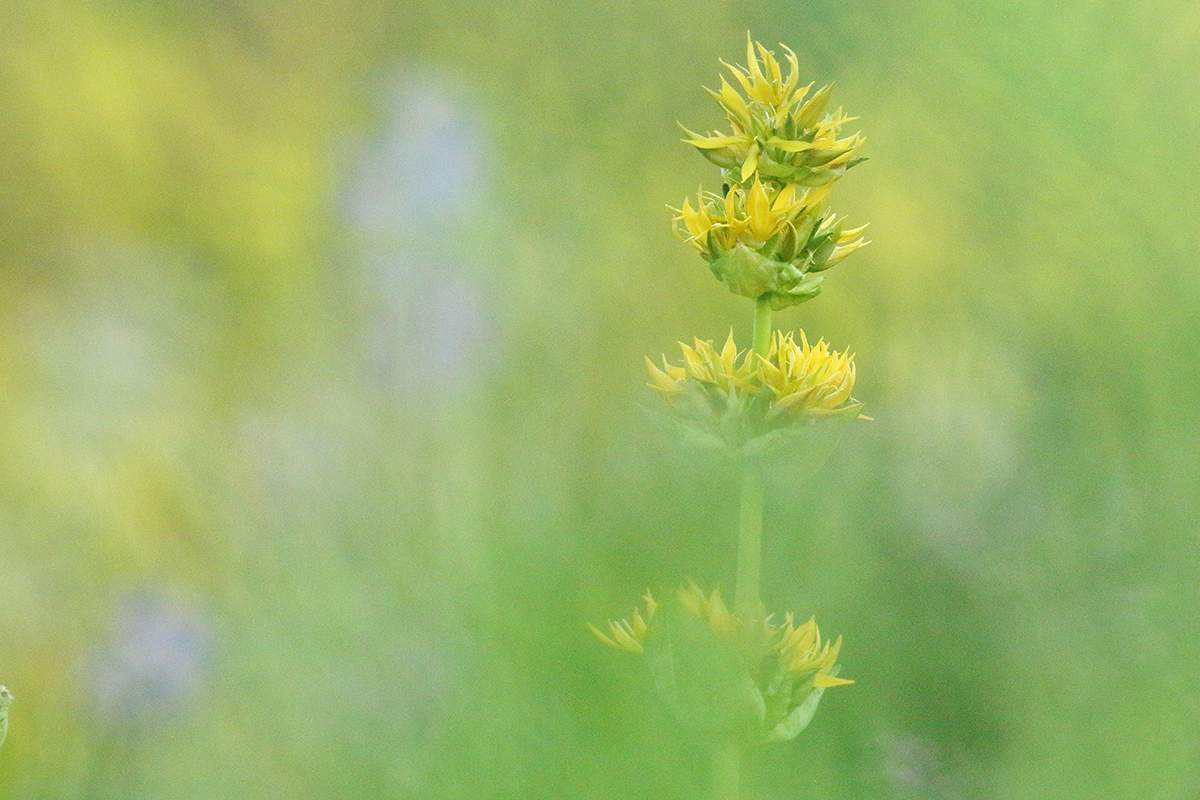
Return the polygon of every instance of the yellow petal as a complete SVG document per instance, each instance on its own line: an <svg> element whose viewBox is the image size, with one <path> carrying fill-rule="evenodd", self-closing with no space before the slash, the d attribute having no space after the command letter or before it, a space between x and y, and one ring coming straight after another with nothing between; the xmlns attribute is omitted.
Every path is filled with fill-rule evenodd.
<svg viewBox="0 0 1200 800"><path fill-rule="evenodd" d="M754 141L749 147L746 159L743 164L741 172L741 180L745 181L757 171L757 164L761 148L758 142Z"/></svg>
<svg viewBox="0 0 1200 800"><path fill-rule="evenodd" d="M826 688L843 685L853 684L856 681L834 677L824 673L817 673L813 678L813 685L817 688Z"/></svg>

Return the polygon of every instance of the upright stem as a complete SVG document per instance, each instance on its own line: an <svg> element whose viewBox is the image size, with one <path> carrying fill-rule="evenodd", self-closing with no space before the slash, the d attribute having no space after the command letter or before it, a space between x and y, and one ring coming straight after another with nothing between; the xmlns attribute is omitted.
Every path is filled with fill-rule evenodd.
<svg viewBox="0 0 1200 800"><path fill-rule="evenodd" d="M754 353L765 357L769 351L772 332L772 315L771 296L768 292L755 299L754 328L752 349Z"/></svg>
<svg viewBox="0 0 1200 800"><path fill-rule="evenodd" d="M734 603L735 614L747 621L754 620L759 613L762 553L763 485L759 466L748 460L743 463L740 499L738 538L738 556ZM737 740L715 744L712 757L713 800L739 800L739 783L742 749ZM772 331L772 309L769 295L763 295L755 300L754 327L752 353L764 356L769 352Z"/></svg>
<svg viewBox="0 0 1200 800"><path fill-rule="evenodd" d="M748 463L743 466L741 489L738 540L738 563L735 589L734 610L744 620L751 621L758 612L760 601L760 584L762 552L763 491L761 475L758 466Z"/></svg>
<svg viewBox="0 0 1200 800"><path fill-rule="evenodd" d="M723 742L714 745L712 757L712 794L713 800L736 800L740 797L739 783L741 755L741 746L735 742Z"/></svg>
<svg viewBox="0 0 1200 800"><path fill-rule="evenodd" d="M757 614L760 601L760 585L762 550L763 491L761 475L758 466L746 460L744 464L741 486L738 543L738 560L734 610L746 620L750 620ZM772 309L769 294L764 294L755 300L754 329L752 353L763 356L768 353L772 331Z"/></svg>

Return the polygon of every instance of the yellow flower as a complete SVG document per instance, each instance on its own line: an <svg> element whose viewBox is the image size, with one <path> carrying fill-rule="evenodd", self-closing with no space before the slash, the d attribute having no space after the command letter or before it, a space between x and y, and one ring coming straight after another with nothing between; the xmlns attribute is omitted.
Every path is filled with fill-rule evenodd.
<svg viewBox="0 0 1200 800"><path fill-rule="evenodd" d="M828 194L827 188L807 189L790 184L780 189L769 184L765 185L756 177L748 192L736 185L729 186L724 197L702 191L697 194L697 207L693 209L688 197L680 209L675 209L676 233L706 257L719 255L740 243L756 249L789 230L796 232L799 216L821 211L821 203ZM812 230L812 222L806 228Z"/></svg>
<svg viewBox="0 0 1200 800"><path fill-rule="evenodd" d="M642 653L645 640L649 630L649 623L653 618L658 605L648 589L643 598L646 605L646 614L644 618L636 606L630 619L612 620L608 622L610 634L607 635L594 625L590 624L588 626L592 633L602 642L617 649L638 654Z"/></svg>
<svg viewBox="0 0 1200 800"><path fill-rule="evenodd" d="M695 339L694 348L679 342L685 365L679 367L668 364L663 356L663 369L659 370L647 357L646 361L651 381L650 386L671 400L686 394L695 382L722 395L732 395L738 392L756 393L758 386L751 380L755 375L754 365L747 355L738 351L731 330L725 344L718 353L712 342Z"/></svg>
<svg viewBox="0 0 1200 800"><path fill-rule="evenodd" d="M725 605L719 589L714 589L707 597L696 584L692 583L688 587L680 589L678 596L680 604L697 616L701 617L709 628L720 638L731 643L735 643L738 631L743 624Z"/></svg>
<svg viewBox="0 0 1200 800"><path fill-rule="evenodd" d="M826 641L822 644L818 628L813 617L798 627L794 625L792 613L788 613L775 648L779 653L785 669L796 678L811 675L814 687L819 688L850 684L855 681L833 677L830 673L835 667L842 642L841 636L833 643Z"/></svg>
<svg viewBox="0 0 1200 800"><path fill-rule="evenodd" d="M729 184L723 197L700 189L694 206L688 197L673 217L676 235L697 250L709 263L711 271L733 292L754 298L771 293L773 307L781 308L808 300L819 292L822 278L814 274L828 269L867 243L861 236L864 227L843 231L843 221L834 214L826 214L826 200L833 184L807 189L791 182L781 188L756 176L748 188Z"/></svg>
<svg viewBox="0 0 1200 800"><path fill-rule="evenodd" d="M845 413L861 408L862 404L852 399L856 371L852 356L829 350L823 339L812 347L801 330L801 344L796 344L791 333L786 334L776 331L772 339L770 350L760 361L757 373L763 386L773 394L770 414L808 415L817 416Z"/></svg>
<svg viewBox="0 0 1200 800"><path fill-rule="evenodd" d="M799 62L790 48L784 47L790 69L786 79L773 52L753 41L747 34L747 67L725 64L745 93L745 98L723 78L720 91L708 90L724 110L734 133L703 135L684 129L687 141L725 171L729 182L747 182L754 173L782 184L796 182L806 186L818 186L835 180L844 170L858 161L857 153L865 139L857 134L838 139L840 127L856 118L848 117L839 109L833 114L823 114L832 89L828 84L808 97L812 84L798 87Z"/></svg>

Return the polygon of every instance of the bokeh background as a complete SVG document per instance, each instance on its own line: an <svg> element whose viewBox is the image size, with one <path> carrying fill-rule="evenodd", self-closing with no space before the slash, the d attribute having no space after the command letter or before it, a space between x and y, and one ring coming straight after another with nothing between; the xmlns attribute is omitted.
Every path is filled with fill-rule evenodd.
<svg viewBox="0 0 1200 800"><path fill-rule="evenodd" d="M673 453L644 414L643 355L671 352L677 339L749 336L750 305L713 281L701 259L670 235L667 209L717 172L680 141L676 121L704 131L724 125L702 85L718 85L719 58L743 64L745 34L792 46L813 81L837 81L835 100L860 117L870 160L845 176L833 204L854 223L870 221L872 245L832 271L821 297L777 319L857 353L860 396L876 422L854 426L818 477L780 476L767 508L766 600L844 635L843 672L858 684L832 692L801 739L757 755L745 790L750 798L1200 798L1200 322L1200 5L1180 2L715 2L143 0L4 0L0 28L0 678L17 696L0 761L0 798L692 798L706 793L707 757L658 704L637 659L599 646L584 624L626 614L646 587L731 584L736 500L727 476Z"/></svg>

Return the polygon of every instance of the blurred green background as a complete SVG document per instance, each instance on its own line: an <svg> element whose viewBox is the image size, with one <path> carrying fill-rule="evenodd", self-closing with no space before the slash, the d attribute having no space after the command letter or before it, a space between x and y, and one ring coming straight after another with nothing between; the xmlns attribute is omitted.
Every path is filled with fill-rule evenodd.
<svg viewBox="0 0 1200 800"><path fill-rule="evenodd" d="M699 798L706 792L707 754L666 716L636 659L598 645L584 624L626 614L645 587L731 584L736 497L727 479L671 452L647 418L642 355L673 351L676 339L749 337L749 303L728 293L669 231L668 210L717 172L680 141L676 119L699 131L725 125L701 85L719 85L719 59L743 63L745 33L793 47L811 80L839 83L833 100L859 116L870 160L840 182L833 205L854 224L870 220L873 245L832 271L821 297L777 319L857 353L860 397L876 422L854 426L816 480L780 478L767 506L766 599L846 636L842 665L857 685L831 692L802 738L757 755L745 791L753 798L1200 798L1200 322L1200 11L1194 3L868 2L439 2L232 0L4 1L0 32L0 680L17 695L0 761L0 798Z"/></svg>

